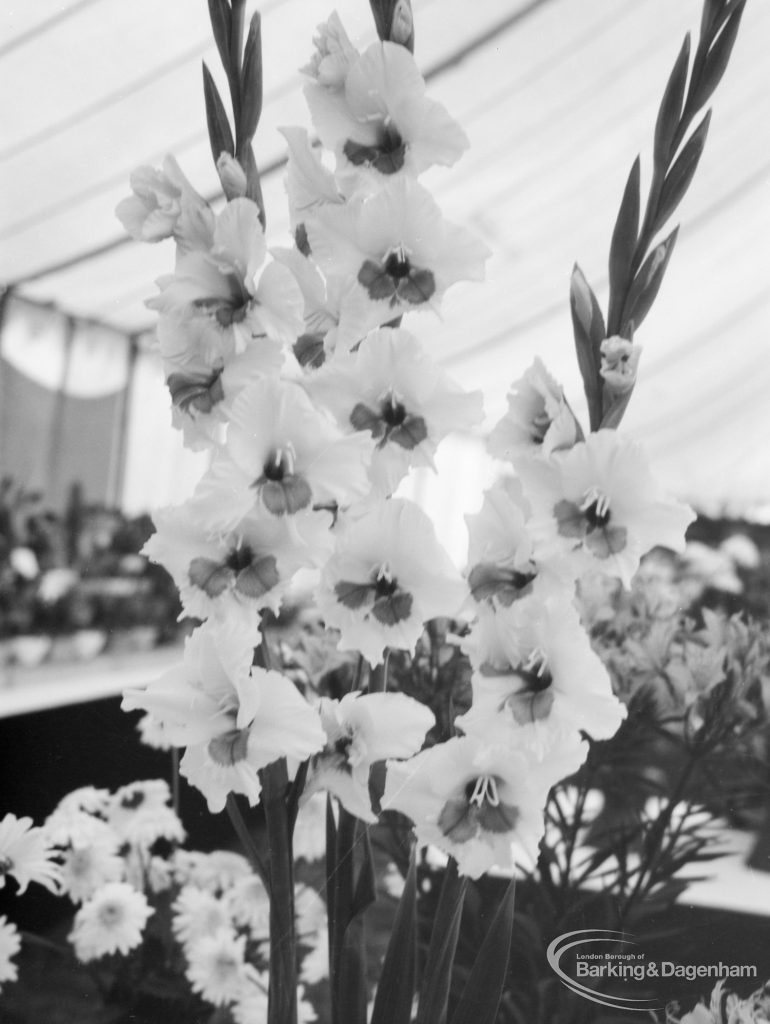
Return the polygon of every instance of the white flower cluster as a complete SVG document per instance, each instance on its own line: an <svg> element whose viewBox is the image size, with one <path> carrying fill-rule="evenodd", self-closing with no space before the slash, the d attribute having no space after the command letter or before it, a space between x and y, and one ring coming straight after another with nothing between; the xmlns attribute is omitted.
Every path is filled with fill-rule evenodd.
<svg viewBox="0 0 770 1024"><path fill-rule="evenodd" d="M143 169L131 179L135 194L118 208L125 225L139 239L175 238L176 271L158 282L159 341L175 417L189 445L211 449L211 464L190 501L156 514L157 532L144 550L173 574L187 615L204 621L187 642L183 664L146 687L126 692L123 707L150 713L149 733L185 750L180 769L218 812L232 792L260 800L260 769L285 756L290 770L312 757L307 794L326 788L361 820L376 821L368 786L371 765L387 761L384 806L410 815L420 839L456 856L462 872L475 876L534 852L543 832L543 808L550 786L579 767L587 751L583 733L599 739L613 735L624 715L574 607L575 581L594 570L629 583L643 553L656 543L680 548L691 512L662 498L639 448L610 429L584 435L561 390L539 361L514 385L508 413L491 434L489 452L512 463L520 481L493 486L470 525L469 571L463 579L437 541L431 522L416 505L393 494L411 466L431 466L438 442L452 429L468 429L483 419L481 395L464 393L399 324L403 315L436 309L452 283L482 278L487 249L462 228L447 222L418 177L433 164L452 165L468 145L464 134L441 105L429 99L412 54L396 43L378 42L360 54L335 15L319 28L304 90L315 129L331 158L325 163L301 128L285 129L289 150L287 186L295 247L267 251L259 211L226 153L218 164L229 202L216 213L194 191L170 157L162 172ZM472 610L475 620L466 646L473 668L473 705L457 722L459 736L418 753L435 720L430 710L404 694L355 692L314 705L286 675L252 666L263 609L278 610L300 569L319 573L314 600L327 628L339 630L339 646L378 666L390 648L414 652L426 622ZM617 341L604 350L603 376L625 386L639 356Z"/></svg>
<svg viewBox="0 0 770 1024"><path fill-rule="evenodd" d="M494 866L512 868L516 862L533 864L544 831L542 811L550 787L579 768L587 753L586 736L598 741L615 735L626 710L614 694L609 674L591 646L576 605L574 585L588 574L630 583L642 555L656 544L681 550L692 510L664 498L652 477L641 449L614 430L600 430L585 436L562 391L538 359L510 391L508 412L489 435L489 453L512 464L517 478L502 477L485 495L480 512L468 518L470 540L467 576L474 618L465 646L472 668L473 703L455 723L462 735L389 768L383 806L398 809L415 820L418 837L454 855L463 872L475 877Z"/></svg>
<svg viewBox="0 0 770 1024"><path fill-rule="evenodd" d="M179 850L173 856L173 879L177 894L172 906L172 931L184 954L185 974L193 990L214 1006L228 1006L236 1023L263 1019L267 1009L268 985L269 897L263 885L242 856L224 851L207 854ZM296 892L297 927L304 954L300 977L303 982L312 983L319 980L318 967L319 957L326 958L326 922L325 909L317 894L301 885ZM309 1022L316 1019L312 1007L304 998L304 991L301 985L298 992L299 1020Z"/></svg>
<svg viewBox="0 0 770 1024"><path fill-rule="evenodd" d="M318 571L316 603L327 627L340 630L339 649L358 652L374 667L390 646L413 651L428 619L457 615L468 595L464 580L436 540L432 524L415 504L392 495L412 466L432 466L437 445L451 429L466 429L483 418L481 395L464 393L422 350L414 335L392 324L406 311L437 310L445 290L457 280L481 278L487 249L463 229L448 223L416 177L430 166L455 162L468 142L442 106L425 97L425 84L409 51L393 43L375 44L361 55L334 16L319 31L305 89L314 124L324 145L336 155L336 169L326 168L302 129L285 130L290 152L287 183L296 247L267 253L258 206L239 191L232 161L220 160L228 203L215 213L191 187L171 157L160 172L144 168L132 177L133 194L117 211L129 231L146 242L174 236L177 252L175 272L159 281L160 295L149 304L160 313L158 333L175 419L190 446L210 448L211 464L189 502L156 513L157 532L144 550L173 574L187 615L204 621L187 641L183 663L147 687L126 692L123 707L150 713L142 731L152 742L184 748L180 771L204 793L212 812L224 808L229 792L260 800L260 770L283 756L293 766L315 757L307 795L327 787L363 820L375 820L368 794L368 770L375 761L412 756L435 721L429 709L401 694L357 694L313 706L286 675L252 666L263 609L279 610L299 570Z"/></svg>
<svg viewBox="0 0 770 1024"><path fill-rule="evenodd" d="M168 940L176 940L182 952L184 975L192 990L214 1006L229 1006L236 1022L263 1018L266 1006L269 929L269 899L262 883L244 857L228 851L197 852L179 846L186 836L178 817L169 805L170 793L164 780L146 780L125 785L113 793L87 786L67 794L40 828L9 813L0 822L0 884L6 875L13 877L22 893L32 881L78 904L69 938L78 959L85 964L115 954L125 956L142 945L150 916L162 917L155 930L170 929ZM299 886L296 895L297 929L302 951L301 981L311 985L323 977L327 958L326 909L318 896L306 886ZM13 961L22 944L15 925L0 916L0 984L17 978L17 966ZM316 1015L299 990L299 1021L314 1021Z"/></svg>

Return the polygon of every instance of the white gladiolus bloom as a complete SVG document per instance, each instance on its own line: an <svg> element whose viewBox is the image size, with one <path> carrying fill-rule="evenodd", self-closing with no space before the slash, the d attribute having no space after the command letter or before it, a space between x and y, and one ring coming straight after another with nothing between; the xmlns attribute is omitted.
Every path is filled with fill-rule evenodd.
<svg viewBox="0 0 770 1024"><path fill-rule="evenodd" d="M124 710L147 710L163 722L170 742L186 749L179 769L204 795L212 812L223 810L229 792L245 794L253 806L262 792L257 772L268 764L284 756L302 761L324 745L324 734L317 716L288 677L276 672L251 667L252 655L251 639L233 630L216 630L208 625L199 628L186 642L184 662L144 689L127 690L122 701Z"/></svg>
<svg viewBox="0 0 770 1024"><path fill-rule="evenodd" d="M341 630L340 650L359 650L372 665L382 662L385 646L414 651L425 622L433 618L456 614L467 594L464 581L437 540L431 522L417 505L402 499L391 499L374 506L345 525L340 532L337 549L323 570L317 603L327 625Z"/></svg>
<svg viewBox="0 0 770 1024"><path fill-rule="evenodd" d="M449 432L468 430L483 419L482 392L465 392L423 352L417 339L407 331L383 328L368 335L354 353L343 353L331 360L309 379L307 388L313 398L330 409L343 429L368 432L375 443L370 472L371 479L378 493L389 496L394 491L411 466L434 467L433 458L439 443Z"/></svg>
<svg viewBox="0 0 770 1024"><path fill-rule="evenodd" d="M609 429L601 429L567 451L555 453L550 459L521 460L517 467L527 499L532 509L531 529L535 542L535 557L545 563L551 558L560 558L570 565L575 578L591 570L618 577L627 588L638 567L641 557L656 545L679 551L684 549L685 530L695 517L691 508L666 497L652 475L646 456L638 444Z"/></svg>
<svg viewBox="0 0 770 1024"><path fill-rule="evenodd" d="M315 408L300 384L265 380L253 384L240 393L233 405L226 447L202 480L196 493L197 509L212 530L233 531L247 515L271 518L284 525L294 543L316 544L321 524L330 524L329 506L346 505L367 495L370 486L366 474L373 444L363 435L343 435L337 425Z"/></svg>
<svg viewBox="0 0 770 1024"><path fill-rule="evenodd" d="M338 172L346 190L367 185L366 176L373 176L373 188L382 178L402 172L415 176L435 164L448 166L456 162L469 145L466 135L441 104L426 97L425 82L411 53L403 46L390 42L377 42L347 65L342 83L337 79L327 84L317 78L306 85L305 93L314 125L324 145L337 154Z"/></svg>
<svg viewBox="0 0 770 1024"><path fill-rule="evenodd" d="M482 629L471 634L477 645L471 653L471 660L478 667L472 676L473 702L469 711L456 722L465 732L481 736L498 729L527 729L540 750L549 750L557 743L581 730L595 739L605 739L614 735L625 716L625 707L614 695L609 673L592 647L573 605L563 597L543 601L533 600L523 608L504 609L481 621Z"/></svg>
<svg viewBox="0 0 770 1024"><path fill-rule="evenodd" d="M464 736L430 747L409 760L389 762L382 808L400 811L412 818L419 844L433 844L457 860L460 873L476 878L494 866L510 870L517 862L531 864L536 857L537 847L544 832L544 808L548 792L554 783L577 770L587 753L586 744L579 741L564 744L543 762L526 747L512 748L510 744L491 743L477 736Z"/></svg>
<svg viewBox="0 0 770 1024"><path fill-rule="evenodd" d="M337 345L351 349L370 330L404 313L424 309L437 309L446 290L460 280L482 280L489 251L485 245L463 228L446 221L429 193L412 179L401 177L389 182L373 196L341 205L328 205L320 208L305 222L310 251L327 278L346 282L340 297L340 316Z"/></svg>
<svg viewBox="0 0 770 1024"><path fill-rule="evenodd" d="M409 757L421 748L427 733L435 723L434 715L426 706L401 693L380 693L364 694L353 692L344 696L341 701L322 698L319 709L322 724L328 737L325 750L313 758L305 794L309 796L319 790L327 790L339 799L348 811L363 820L373 823L378 819L372 811L368 788L370 767L376 762L390 758Z"/></svg>
<svg viewBox="0 0 770 1024"><path fill-rule="evenodd" d="M549 373L539 358L535 358L532 366L513 385L508 397L508 410L489 435L488 448L490 454L513 463L522 455L540 454L549 455L553 452L570 448L583 437L580 427L565 398L563 390Z"/></svg>

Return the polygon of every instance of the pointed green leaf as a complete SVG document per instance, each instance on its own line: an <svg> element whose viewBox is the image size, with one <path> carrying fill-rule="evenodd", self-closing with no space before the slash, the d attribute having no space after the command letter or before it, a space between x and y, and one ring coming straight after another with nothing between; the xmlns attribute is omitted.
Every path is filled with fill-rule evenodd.
<svg viewBox="0 0 770 1024"><path fill-rule="evenodd" d="M345 826L342 831L342 844L347 836L349 843L344 852L338 838L337 859L338 867L344 860L352 866L356 851L361 850L363 855L354 889L352 872L348 873L347 864L341 873L346 876L346 891L341 902L342 911L337 914L338 926L344 930L340 947L335 978L335 991L336 1021L340 1024L366 1024L367 1008L366 950L363 912L376 900L376 882L372 852L368 829L351 817L352 829ZM349 919L344 920L345 913Z"/></svg>
<svg viewBox="0 0 770 1024"><path fill-rule="evenodd" d="M452 969L458 939L467 882L467 878L458 876L457 863L450 859L445 875L434 920L423 979L416 1024L445 1024Z"/></svg>
<svg viewBox="0 0 770 1024"><path fill-rule="evenodd" d="M358 977L358 968L355 957L356 947L355 934L348 935L348 927L353 919L354 879L354 853L356 842L357 819L339 805L335 849L333 857L333 870L330 872L328 856L327 863L328 902L330 945L330 968L332 1007L332 1017L338 1024L342 1024L342 1004L349 1005L344 985ZM329 833L329 810L327 816L327 837ZM348 979L346 983L343 978L344 973Z"/></svg>
<svg viewBox="0 0 770 1024"><path fill-rule="evenodd" d="M208 0L209 14L215 41L223 66L229 76L230 70L230 58L229 47L231 31L232 17L231 9L228 0Z"/></svg>
<svg viewBox="0 0 770 1024"><path fill-rule="evenodd" d="M451 1024L495 1024L509 966L515 902L515 877L510 883L481 946L462 995L452 1017Z"/></svg>
<svg viewBox="0 0 770 1024"><path fill-rule="evenodd" d="M701 38L705 38L709 36L712 26L721 6L721 0L704 0L702 14L700 29L700 34Z"/></svg>
<svg viewBox="0 0 770 1024"><path fill-rule="evenodd" d="M287 800L287 812L290 830L292 834L295 825L299 807L299 800L305 787L309 768L309 759L300 764L295 776L290 785Z"/></svg>
<svg viewBox="0 0 770 1024"><path fill-rule="evenodd" d="M410 0L369 0L378 35L381 40L396 42L404 46L413 54L415 41L414 32L414 23Z"/></svg>
<svg viewBox="0 0 770 1024"><path fill-rule="evenodd" d="M631 286L621 319L621 333L628 337L629 325L633 323L633 330L638 329L648 313L658 292L675 244L679 229L677 227L648 255L637 274Z"/></svg>
<svg viewBox="0 0 770 1024"><path fill-rule="evenodd" d="M225 109L215 83L207 66L204 61L203 66L203 75L204 93L208 131L212 154L215 164L222 152L226 152L232 156L235 152L233 138Z"/></svg>
<svg viewBox="0 0 770 1024"><path fill-rule="evenodd" d="M719 32L727 21L739 7L745 6L745 0L717 0L716 7L716 14L710 27L708 43L709 47L711 47Z"/></svg>
<svg viewBox="0 0 770 1024"><path fill-rule="evenodd" d="M352 909L353 916L361 914L376 900L376 877L369 831L368 827L360 826L362 835L359 845L363 852L362 861L353 896Z"/></svg>
<svg viewBox="0 0 770 1024"><path fill-rule="evenodd" d="M370 1024L410 1024L413 995L416 977L417 924L416 915L416 855L413 847L404 889L400 899L381 971Z"/></svg>
<svg viewBox="0 0 770 1024"><path fill-rule="evenodd" d="M688 32L676 60L663 95L655 127L654 146L654 161L662 168L667 168L671 154L671 145L682 114L689 65L690 49L690 36Z"/></svg>
<svg viewBox="0 0 770 1024"><path fill-rule="evenodd" d="M239 147L249 145L255 134L262 110L263 98L263 67L262 56L261 23L259 12L256 12L252 17L245 47L243 66L241 74L241 101Z"/></svg>
<svg viewBox="0 0 770 1024"><path fill-rule="evenodd" d="M638 156L633 164L629 174L613 232L609 258L609 271L610 293L608 321L608 330L610 335L618 334L618 320L631 274L633 257L636 248L639 229L640 197L640 160Z"/></svg>
<svg viewBox="0 0 770 1024"><path fill-rule="evenodd" d="M601 419L602 411L602 379L599 374L600 360L599 348L606 335L603 316L596 298L579 266L574 264L570 287L570 304L577 357L587 399L591 429L596 429Z"/></svg>
<svg viewBox="0 0 770 1024"><path fill-rule="evenodd" d="M704 148L711 118L711 111L709 110L688 140L665 178L661 191L655 220L654 233L663 226L680 203L690 185L696 170Z"/></svg>
<svg viewBox="0 0 770 1024"><path fill-rule="evenodd" d="M737 35L746 0L739 0L728 17L705 58L703 70L694 94L691 99L691 108L694 112L705 104L710 98L723 76L728 64Z"/></svg>
<svg viewBox="0 0 770 1024"><path fill-rule="evenodd" d="M336 987L336 1012L334 1016L335 1024L367 1024L367 999L366 950L363 917L356 917L349 924L345 931L340 957Z"/></svg>

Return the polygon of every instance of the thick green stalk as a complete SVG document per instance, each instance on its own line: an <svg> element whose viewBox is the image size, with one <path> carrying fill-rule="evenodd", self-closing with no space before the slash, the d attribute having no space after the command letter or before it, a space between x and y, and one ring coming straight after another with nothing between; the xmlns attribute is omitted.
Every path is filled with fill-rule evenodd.
<svg viewBox="0 0 770 1024"><path fill-rule="evenodd" d="M270 765L261 772L263 790L262 799L266 818L271 890L270 911L270 960L269 973L268 1024L297 1024L297 981L293 862L293 852L285 799L288 777L285 758Z"/></svg>

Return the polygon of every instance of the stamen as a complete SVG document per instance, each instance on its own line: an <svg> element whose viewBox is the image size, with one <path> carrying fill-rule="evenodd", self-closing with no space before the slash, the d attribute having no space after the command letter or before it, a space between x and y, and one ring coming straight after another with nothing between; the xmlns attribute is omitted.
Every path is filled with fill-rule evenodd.
<svg viewBox="0 0 770 1024"><path fill-rule="evenodd" d="M393 573L388 563L384 561L379 568L374 570L373 575L378 583L382 582L390 585L394 579Z"/></svg>
<svg viewBox="0 0 770 1024"><path fill-rule="evenodd" d="M390 277L397 280L408 277L411 269L408 255L405 246L400 242L398 245L389 251L385 259L384 264L385 273Z"/></svg>
<svg viewBox="0 0 770 1024"><path fill-rule="evenodd" d="M469 803L475 804L480 808L485 802L494 807L500 806L500 799L496 779L492 776L484 775L477 778L475 784L474 788L469 798Z"/></svg>
<svg viewBox="0 0 770 1024"><path fill-rule="evenodd" d="M534 674L538 677L543 677L547 671L547 658L544 651L540 648L536 647L532 651L526 660L522 664L522 668L529 673Z"/></svg>
<svg viewBox="0 0 770 1024"><path fill-rule="evenodd" d="M277 448L269 457L264 467L264 475L268 480L279 481L283 480L286 476L290 476L294 474L296 455L293 445L288 441L284 446Z"/></svg>
<svg viewBox="0 0 770 1024"><path fill-rule="evenodd" d="M595 486L590 488L586 491L582 502L579 507L582 512L587 512L592 509L594 515L600 519L608 518L610 507L609 498Z"/></svg>

